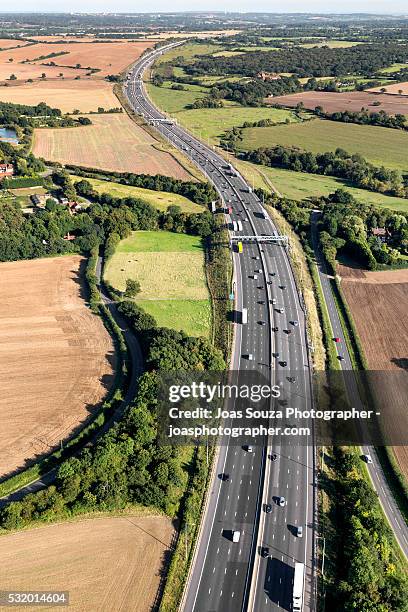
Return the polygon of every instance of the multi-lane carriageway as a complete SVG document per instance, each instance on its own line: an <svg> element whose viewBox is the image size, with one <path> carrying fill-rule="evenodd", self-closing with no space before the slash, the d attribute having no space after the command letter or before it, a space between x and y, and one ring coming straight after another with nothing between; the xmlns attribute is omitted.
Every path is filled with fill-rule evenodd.
<svg viewBox="0 0 408 612"><path fill-rule="evenodd" d="M294 438L290 446L280 448L270 438L265 446L254 445L251 453L245 447L253 441L235 439L220 447L187 589L183 601L183 609L188 612L255 610L291 610L294 568L295 561L306 564L304 610L315 609L314 576L315 461L313 441L311 436L306 445ZM248 308L248 324L236 326L231 370L258 371L273 384L288 380L290 371L296 374L296 381L290 385L289 403L293 406L310 406L311 396L310 366L305 325L305 319L286 249L280 244L244 243L243 253L233 252L236 311ZM159 131L174 146L183 151L206 175L215 187L224 205L233 207L228 221L242 221L242 235L278 234L261 204L240 174L227 170L225 160L212 149L169 120L152 105L145 91L142 79L143 72L166 49L162 48L142 57L131 70L125 89L130 105ZM234 528L241 532L240 542L233 543L229 535ZM284 496L288 503L280 508L274 501L275 496ZM295 526L303 526L303 538L295 537ZM265 559L260 554L263 547L269 547L270 557ZM264 507L270 502L274 510L267 514ZM228 482L220 478L220 474L230 474ZM278 455L277 461L271 461L271 452ZM246 359L249 353L253 354L254 360Z"/></svg>

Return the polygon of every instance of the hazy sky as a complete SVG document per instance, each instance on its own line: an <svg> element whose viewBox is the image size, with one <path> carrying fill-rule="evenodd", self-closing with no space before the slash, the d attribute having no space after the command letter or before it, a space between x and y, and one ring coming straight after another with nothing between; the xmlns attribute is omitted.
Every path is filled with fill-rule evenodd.
<svg viewBox="0 0 408 612"><path fill-rule="evenodd" d="M108 0L61 0L57 3L53 0L17 0L14 4L2 5L1 11L60 12L159 12L203 10L224 10L258 12L321 12L345 13L351 12L392 13L408 14L408 6L406 0L336 0L332 3L325 0L287 0L283 3L269 0L156 0L145 1L119 0L114 1Z"/></svg>

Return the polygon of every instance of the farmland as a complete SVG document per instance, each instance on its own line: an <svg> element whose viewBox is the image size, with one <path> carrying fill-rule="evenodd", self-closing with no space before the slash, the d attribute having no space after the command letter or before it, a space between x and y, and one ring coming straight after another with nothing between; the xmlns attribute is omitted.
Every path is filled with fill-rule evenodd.
<svg viewBox="0 0 408 612"><path fill-rule="evenodd" d="M126 278L134 278L140 282L141 290L136 299L139 305L154 316L160 325L168 326L178 330L182 329L187 333L193 335L208 335L211 321L210 306L204 268L204 259L202 246L199 237L162 231L160 232L135 232L128 238L120 242L113 257L108 264L105 273L105 279L119 290L124 290Z"/></svg>
<svg viewBox="0 0 408 612"><path fill-rule="evenodd" d="M112 85L103 80L76 80L61 79L57 80L36 81L32 83L25 83L17 86L1 87L0 92L0 101L22 104L37 104L43 101L54 108L59 108L63 112L72 113L76 108L83 113L95 111L100 107L108 109L119 106L118 100L112 90Z"/></svg>
<svg viewBox="0 0 408 612"><path fill-rule="evenodd" d="M270 104L279 104L285 106L294 107L301 102L304 104L305 108L313 109L317 106L322 106L325 111L330 113L334 112L347 110L355 112L360 112L362 107L366 107L372 112L378 112L380 109L391 115L398 114L408 115L408 97L396 97L385 94L376 94L368 92L346 92L342 93L310 91L275 97L266 99L266 102ZM380 106L373 106L373 102L380 102Z"/></svg>
<svg viewBox="0 0 408 612"><path fill-rule="evenodd" d="M249 181L254 183L255 187L271 190L272 186L285 197L296 200L317 196L327 195L341 188L346 188L358 202L376 205L382 207L386 207L404 213L408 213L408 199L389 196L349 186L343 181L334 177L298 172L277 168L262 166L236 160L235 164Z"/></svg>
<svg viewBox="0 0 408 612"><path fill-rule="evenodd" d="M386 91L387 94L394 94L407 96L408 94L408 82L402 82L398 83L395 83L387 85L384 87ZM378 91L378 87L377 89L371 89L368 91Z"/></svg>
<svg viewBox="0 0 408 612"><path fill-rule="evenodd" d="M188 180L190 176L171 154L160 149L159 143L143 129L136 125L126 114L112 114L110 115L92 115L93 125L75 128L51 129L37 129L34 133L33 151L35 155L50 161L103 169L113 171L153 174L162 174Z"/></svg>
<svg viewBox="0 0 408 612"><path fill-rule="evenodd" d="M356 153L360 154L373 164L403 171L408 171L408 133L387 128L343 123L317 119L301 123L269 127L245 129L243 133L244 137L240 145L241 150L249 150L261 147L271 147L275 145L282 145L288 147L295 146L314 153L320 153L328 151L334 151L339 147L350 153Z"/></svg>
<svg viewBox="0 0 408 612"><path fill-rule="evenodd" d="M13 262L0 264L3 292L3 298L0 304L0 382L2 390L0 405L2 424L0 431L0 476L23 466L25 462L49 451L70 435L81 423L85 422L105 396L113 380L115 361L112 342L100 318L92 314L85 304L83 294L85 290L82 273L84 260L79 256L64 257Z"/></svg>
<svg viewBox="0 0 408 612"><path fill-rule="evenodd" d="M89 68L98 69L96 74L98 78L111 74L115 74L121 71L136 60L147 47L152 46L153 42L140 41L136 42L123 41L111 42L55 42L51 43L39 42L33 45L8 50L0 51L0 80L7 79L12 71L18 79L37 78L44 72L47 77L58 77L59 72L63 72L65 77L84 76ZM55 62L55 66L46 66L50 61ZM48 58L49 54L62 54Z"/></svg>
<svg viewBox="0 0 408 612"><path fill-rule="evenodd" d="M4 590L13 585L13 589L20 590L55 590L57 586L70 592L69 608L74 611L93 610L110 612L113 601L115 609L147 612L152 609L160 582L160 576L166 568L166 557L171 546L174 530L171 520L163 516L135 516L128 514L118 517L96 518L47 526L18 533L6 535L1 538L2 552L2 569L0 581L0 589Z"/></svg>
<svg viewBox="0 0 408 612"><path fill-rule="evenodd" d="M86 180L90 182L95 190L99 193L108 193L114 197L121 198L129 197L140 198L149 203L156 208L161 211L167 210L168 206L179 206L183 212L192 213L199 213L203 212L204 208L181 195L173 193L158 191L131 186L109 181L87 178ZM80 177L72 177L75 182L81 180Z"/></svg>
<svg viewBox="0 0 408 612"><path fill-rule="evenodd" d="M400 373L406 368L407 356L406 348L408 343L408 327L406 313L408 309L408 270L401 270L382 272L368 272L343 266L339 266L339 273L342 278L341 282L344 294L353 316L354 320L369 366L373 370L389 372L389 376L382 375L382 381L388 384L386 390L387 403L399 407L403 404L405 409L406 397L408 390ZM408 447L394 447L394 454L404 474L408 478ZM396 373L393 377L392 372Z"/></svg>

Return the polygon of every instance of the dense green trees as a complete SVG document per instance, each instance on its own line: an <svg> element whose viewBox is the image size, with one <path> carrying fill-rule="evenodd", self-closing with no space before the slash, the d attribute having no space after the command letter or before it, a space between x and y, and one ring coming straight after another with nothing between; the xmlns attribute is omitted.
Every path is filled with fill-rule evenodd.
<svg viewBox="0 0 408 612"><path fill-rule="evenodd" d="M387 44L363 44L352 47L340 48L319 47L307 48L297 46L269 51L254 51L231 57L221 56L215 57L208 55L191 64L184 65L185 71L192 75L208 74L215 75L232 75L254 76L261 72L280 73L290 72L299 77L341 76L351 74L369 76L381 69L397 62L405 63L408 45L388 42Z"/></svg>
<svg viewBox="0 0 408 612"><path fill-rule="evenodd" d="M406 594L408 587L407 578L399 568L400 564L393 549L393 535L380 511L377 496L371 486L359 476L357 457L344 449L336 447L333 451L333 466L336 477L333 483L337 495L336 516L336 537L339 543L335 580L327 586L326 607L330 609L336 608L349 612L357 611L364 612L385 611L402 612L406 610Z"/></svg>
<svg viewBox="0 0 408 612"><path fill-rule="evenodd" d="M391 116L382 110L378 112L369 112L367 108L357 112L349 111L340 111L332 113L326 113L320 105L314 108L316 115L335 121L365 125L373 125L397 129L408 129L408 125L406 122L406 118L404 115L398 114Z"/></svg>
<svg viewBox="0 0 408 612"><path fill-rule="evenodd" d="M72 165L66 167L71 170L77 175L86 178L103 178L124 184L148 189L158 191L165 191L173 193L177 193L199 204L208 205L212 200L216 199L217 195L213 187L208 182L185 181L162 175L152 175L125 173L112 172L95 169L86 169ZM86 197L94 192L88 181L85 193L82 188L77 192Z"/></svg>
<svg viewBox="0 0 408 612"><path fill-rule="evenodd" d="M322 174L335 176L350 181L351 184L361 188L382 193L386 193L400 197L408 197L408 186L404 184L401 174L397 171L375 166L366 161L360 154L350 154L339 148L334 152L328 152L317 154L296 148L290 148L279 145L270 148L262 148L251 151L242 156L247 160L259 164L315 174Z"/></svg>

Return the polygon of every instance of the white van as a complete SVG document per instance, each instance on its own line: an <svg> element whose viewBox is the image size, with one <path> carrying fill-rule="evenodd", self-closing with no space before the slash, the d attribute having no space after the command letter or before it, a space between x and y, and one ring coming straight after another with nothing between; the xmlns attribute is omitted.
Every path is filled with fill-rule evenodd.
<svg viewBox="0 0 408 612"><path fill-rule="evenodd" d="M234 543L236 543L240 541L240 531L236 530L233 530L232 533L232 538Z"/></svg>

